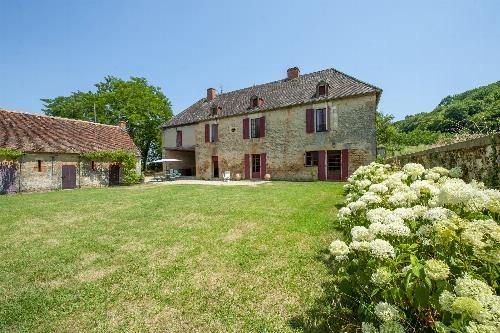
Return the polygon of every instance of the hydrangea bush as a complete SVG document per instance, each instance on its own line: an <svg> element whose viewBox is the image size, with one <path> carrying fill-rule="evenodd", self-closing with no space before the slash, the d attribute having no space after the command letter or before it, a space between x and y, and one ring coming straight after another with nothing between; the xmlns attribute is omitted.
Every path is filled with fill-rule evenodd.
<svg viewBox="0 0 500 333"><path fill-rule="evenodd" d="M486 188L479 182L466 183L459 178L463 173L457 168L449 170L440 167L425 169L422 165L410 163L401 168L383 164L373 163L355 170L346 185L346 206L339 209L338 218L346 239L332 241L330 248L336 280L337 290L333 305L339 315L348 313L357 323L356 330L373 333L428 331L477 333L482 332L500 332L500 298L497 294L500 277L500 191Z"/></svg>

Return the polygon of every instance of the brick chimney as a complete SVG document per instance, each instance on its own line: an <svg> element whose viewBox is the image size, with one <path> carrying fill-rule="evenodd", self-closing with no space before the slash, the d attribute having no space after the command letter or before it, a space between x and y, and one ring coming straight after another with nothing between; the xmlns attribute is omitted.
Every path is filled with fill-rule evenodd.
<svg viewBox="0 0 500 333"><path fill-rule="evenodd" d="M216 90L213 88L208 88L207 91L207 100L209 101L213 101L211 100L215 99L216 95Z"/></svg>
<svg viewBox="0 0 500 333"><path fill-rule="evenodd" d="M122 121L124 120L120 121L119 121L118 125L120 129L125 130L126 130L126 121Z"/></svg>
<svg viewBox="0 0 500 333"><path fill-rule="evenodd" d="M287 75L288 79L293 79L299 77L300 73L300 71L298 67L292 67L287 70Z"/></svg>

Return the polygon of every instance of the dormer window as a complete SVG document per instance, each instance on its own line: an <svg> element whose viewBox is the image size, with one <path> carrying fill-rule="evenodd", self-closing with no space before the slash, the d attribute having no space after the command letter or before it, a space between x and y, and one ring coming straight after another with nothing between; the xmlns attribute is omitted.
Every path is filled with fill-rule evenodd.
<svg viewBox="0 0 500 333"><path fill-rule="evenodd" d="M223 109L219 106L214 106L212 107L211 107L210 111L212 116L215 116L219 114L219 112Z"/></svg>
<svg viewBox="0 0 500 333"><path fill-rule="evenodd" d="M263 103L263 99L258 97L259 96L253 96L251 99L250 108L255 108L260 107Z"/></svg>
<svg viewBox="0 0 500 333"><path fill-rule="evenodd" d="M318 83L316 91L316 96L319 97L325 96L328 95L328 85L326 82L322 81Z"/></svg>

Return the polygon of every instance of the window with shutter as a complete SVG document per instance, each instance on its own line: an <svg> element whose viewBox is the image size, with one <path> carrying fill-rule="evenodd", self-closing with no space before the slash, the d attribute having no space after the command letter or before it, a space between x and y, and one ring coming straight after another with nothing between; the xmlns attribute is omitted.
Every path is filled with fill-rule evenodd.
<svg viewBox="0 0 500 333"><path fill-rule="evenodd" d="M255 119L251 119L251 138L259 138L260 136L260 122L261 124L260 118L253 118Z"/></svg>
<svg viewBox="0 0 500 333"><path fill-rule="evenodd" d="M306 112L306 133L313 133L314 131L314 109L307 109Z"/></svg>
<svg viewBox="0 0 500 333"><path fill-rule="evenodd" d="M316 132L323 132L327 130L327 113L325 108L321 109L317 109L316 112Z"/></svg>
<svg viewBox="0 0 500 333"><path fill-rule="evenodd" d="M243 121L243 139L249 139L249 118L244 118Z"/></svg>
<svg viewBox="0 0 500 333"><path fill-rule="evenodd" d="M210 142L210 126L209 124L205 124L205 141L206 143Z"/></svg>

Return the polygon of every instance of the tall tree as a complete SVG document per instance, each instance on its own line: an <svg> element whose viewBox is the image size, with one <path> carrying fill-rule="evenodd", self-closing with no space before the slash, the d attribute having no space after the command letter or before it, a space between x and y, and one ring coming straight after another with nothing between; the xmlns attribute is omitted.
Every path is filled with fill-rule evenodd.
<svg viewBox="0 0 500 333"><path fill-rule="evenodd" d="M96 92L84 92L78 91L66 96L61 96L51 99L42 99L44 106L43 110L46 115L93 121L95 116L97 122L115 125L121 120L126 121L128 132L141 152L143 168L149 160L161 157L161 125L172 117L172 111L170 102L162 92L160 88L150 85L145 78L137 77L132 77L128 80L124 80L111 76L106 76L103 82L96 83Z"/></svg>

